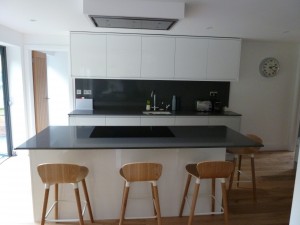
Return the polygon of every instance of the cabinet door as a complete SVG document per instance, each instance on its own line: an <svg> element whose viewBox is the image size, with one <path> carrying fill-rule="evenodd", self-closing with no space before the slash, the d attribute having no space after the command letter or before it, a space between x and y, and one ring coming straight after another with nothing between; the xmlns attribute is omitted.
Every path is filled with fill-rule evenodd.
<svg viewBox="0 0 300 225"><path fill-rule="evenodd" d="M141 119L141 125L144 126L174 126L175 121L175 117L173 116L142 116Z"/></svg>
<svg viewBox="0 0 300 225"><path fill-rule="evenodd" d="M174 79L175 49L175 37L162 37L142 36L142 59L141 76L142 78L157 79L165 79L169 78Z"/></svg>
<svg viewBox="0 0 300 225"><path fill-rule="evenodd" d="M240 131L240 123L241 117L239 116L219 116L213 117L215 116L210 116L208 120L209 120L209 125L224 125L234 130L239 131Z"/></svg>
<svg viewBox="0 0 300 225"><path fill-rule="evenodd" d="M140 116L106 116L106 126L140 126Z"/></svg>
<svg viewBox="0 0 300 225"><path fill-rule="evenodd" d="M77 115L75 116L69 116L69 125L74 126L105 126L105 116L85 116Z"/></svg>
<svg viewBox="0 0 300 225"><path fill-rule="evenodd" d="M107 35L107 77L133 78L140 77L141 69L141 36L135 35Z"/></svg>
<svg viewBox="0 0 300 225"><path fill-rule="evenodd" d="M207 80L233 81L237 81L239 76L240 59L241 45L241 40L237 39L209 39L208 46L208 50L207 73Z"/></svg>
<svg viewBox="0 0 300 225"><path fill-rule="evenodd" d="M176 42L175 65L175 79L198 80L206 80L207 51L208 47L208 39L196 38L176 38Z"/></svg>
<svg viewBox="0 0 300 225"><path fill-rule="evenodd" d="M195 126L208 125L208 117L204 116L176 116L175 122L175 126Z"/></svg>
<svg viewBox="0 0 300 225"><path fill-rule="evenodd" d="M71 64L72 76L77 77L106 77L106 35L98 34L84 34L76 33L71 35L71 44L70 42L71 50Z"/></svg>

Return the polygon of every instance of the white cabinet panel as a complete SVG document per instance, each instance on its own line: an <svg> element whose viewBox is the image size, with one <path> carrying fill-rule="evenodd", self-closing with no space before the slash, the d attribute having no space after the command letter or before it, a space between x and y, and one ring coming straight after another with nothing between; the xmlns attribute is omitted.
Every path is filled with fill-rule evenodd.
<svg viewBox="0 0 300 225"><path fill-rule="evenodd" d="M75 33L71 35L71 44L70 42L71 50L71 70L72 76L77 77L106 77L106 35L102 34L87 34Z"/></svg>
<svg viewBox="0 0 300 225"><path fill-rule="evenodd" d="M175 79L198 80L205 80L206 78L207 53L208 47L208 39L196 38L176 38L176 42L175 65Z"/></svg>
<svg viewBox="0 0 300 225"><path fill-rule="evenodd" d="M141 69L141 36L133 35L107 35L107 77L133 78L140 77Z"/></svg>
<svg viewBox="0 0 300 225"><path fill-rule="evenodd" d="M176 116L175 122L175 126L195 126L208 125L208 117L204 116Z"/></svg>
<svg viewBox="0 0 300 225"><path fill-rule="evenodd" d="M241 47L241 40L237 39L209 39L208 49L207 72L207 80L230 81L237 81L239 76L240 59Z"/></svg>
<svg viewBox="0 0 300 225"><path fill-rule="evenodd" d="M210 125L224 125L234 130L239 131L240 131L240 125L241 117L239 116L231 116L233 117L227 116L211 116L208 118L209 124Z"/></svg>
<svg viewBox="0 0 300 225"><path fill-rule="evenodd" d="M141 73L141 77L144 78L155 79L153 78L162 79L167 79L165 78L174 79L175 49L175 37L162 37L142 36L142 60Z"/></svg>
<svg viewBox="0 0 300 225"><path fill-rule="evenodd" d="M74 116L69 116L69 125L74 126L105 126L105 116L94 116L84 115L80 116L82 115L78 115Z"/></svg>
<svg viewBox="0 0 300 225"><path fill-rule="evenodd" d="M141 125L144 126L174 126L175 122L175 117L173 116L142 116L141 119Z"/></svg>
<svg viewBox="0 0 300 225"><path fill-rule="evenodd" d="M106 126L140 126L140 116L106 116Z"/></svg>

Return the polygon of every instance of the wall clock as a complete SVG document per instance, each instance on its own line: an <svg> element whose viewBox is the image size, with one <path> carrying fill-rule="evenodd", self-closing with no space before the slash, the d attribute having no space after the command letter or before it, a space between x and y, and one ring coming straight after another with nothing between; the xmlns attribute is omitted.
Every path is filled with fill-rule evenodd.
<svg viewBox="0 0 300 225"><path fill-rule="evenodd" d="M267 77L273 77L277 75L279 70L279 62L276 58L270 57L269 57L262 60L259 66L259 70L262 76Z"/></svg>

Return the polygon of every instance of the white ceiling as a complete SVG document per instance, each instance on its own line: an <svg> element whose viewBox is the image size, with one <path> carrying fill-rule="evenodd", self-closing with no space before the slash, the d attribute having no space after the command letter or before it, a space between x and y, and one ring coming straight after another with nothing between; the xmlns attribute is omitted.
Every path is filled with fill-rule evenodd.
<svg viewBox="0 0 300 225"><path fill-rule="evenodd" d="M83 13L83 0L0 0L0 25L5 26L25 34L39 34L66 35L71 31L89 31L108 32L170 34L181 35L213 36L224 37L237 37L250 39L276 41L295 42L300 43L300 0L147 0L150 1L185 2L185 16L169 31L138 30L118 29L98 28L94 27L87 17ZM124 2L133 0L121 0Z"/></svg>

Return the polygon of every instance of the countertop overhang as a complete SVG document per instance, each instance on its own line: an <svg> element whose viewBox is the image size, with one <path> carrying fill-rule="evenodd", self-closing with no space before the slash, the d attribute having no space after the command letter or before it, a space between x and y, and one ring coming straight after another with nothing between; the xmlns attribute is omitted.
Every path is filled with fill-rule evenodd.
<svg viewBox="0 0 300 225"><path fill-rule="evenodd" d="M96 127L104 131L111 130L111 127L77 126L50 126L31 138L15 149L37 149L41 150L62 149L144 149L160 148L162 149L171 148L213 148L236 147L262 147L263 145L254 142L245 136L225 126L170 126L166 127L172 134L172 136L143 136L128 135L121 138L119 134L115 137L107 135L95 137L91 137L92 134ZM129 132L137 127L132 126L113 127L115 129L119 128ZM148 129L155 128L147 126Z"/></svg>

